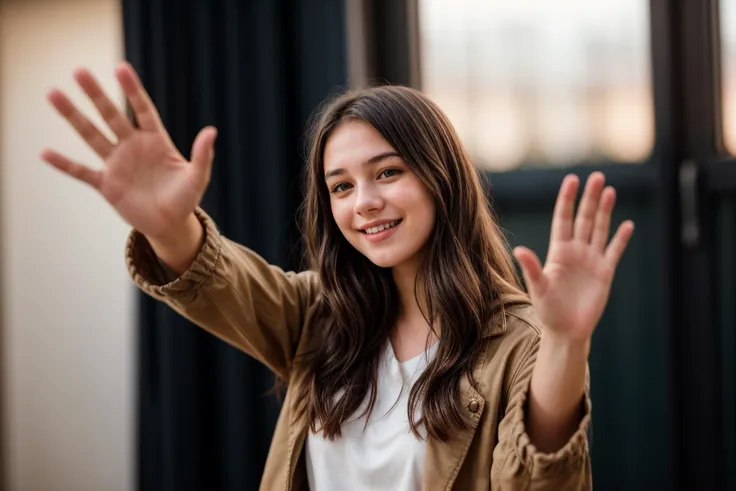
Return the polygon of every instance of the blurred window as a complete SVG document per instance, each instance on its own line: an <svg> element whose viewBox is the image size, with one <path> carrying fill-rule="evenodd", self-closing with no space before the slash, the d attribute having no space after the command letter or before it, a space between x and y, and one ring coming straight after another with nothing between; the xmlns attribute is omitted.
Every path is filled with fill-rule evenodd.
<svg viewBox="0 0 736 491"><path fill-rule="evenodd" d="M619 0L603 2L580 0L418 0L421 50L421 87L448 115L477 165L489 170L508 170L524 166L568 166L583 163L641 163L650 155L654 142L654 121L650 71L649 2L645 0Z"/></svg>
<svg viewBox="0 0 736 491"><path fill-rule="evenodd" d="M733 59L736 55L736 0L720 0L720 21L721 49L722 93L723 139L728 152L736 156L736 59Z"/></svg>

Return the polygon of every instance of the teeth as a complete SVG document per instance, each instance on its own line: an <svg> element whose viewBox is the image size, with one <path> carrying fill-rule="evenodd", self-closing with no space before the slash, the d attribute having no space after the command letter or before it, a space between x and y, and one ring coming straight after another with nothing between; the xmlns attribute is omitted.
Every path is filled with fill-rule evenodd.
<svg viewBox="0 0 736 491"><path fill-rule="evenodd" d="M396 220L391 222L374 227L368 228L364 231L368 234L374 234L397 225L399 221L397 220Z"/></svg>

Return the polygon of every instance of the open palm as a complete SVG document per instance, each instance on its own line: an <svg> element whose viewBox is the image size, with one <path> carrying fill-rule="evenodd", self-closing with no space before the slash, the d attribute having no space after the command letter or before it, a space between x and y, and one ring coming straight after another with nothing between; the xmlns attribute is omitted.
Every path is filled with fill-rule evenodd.
<svg viewBox="0 0 736 491"><path fill-rule="evenodd" d="M574 341L586 341L591 337L606 305L617 264L633 232L633 224L630 220L621 224L613 238L608 243L611 215L615 201L615 190L611 187L604 187L605 179L602 173L596 172L589 177L576 218L574 214L574 205L579 183L577 176L567 176L561 186L554 212L550 241L546 262L543 267L534 252L524 247L517 247L513 253L520 263L532 302L546 330L555 335Z"/></svg>
<svg viewBox="0 0 736 491"><path fill-rule="evenodd" d="M162 237L181 226L202 198L209 181L216 130L210 127L203 129L196 138L192 150L192 159L189 163L176 148L164 127L157 111L132 67L127 63L122 63L116 70L116 75L129 102L138 123L138 128L113 104L90 73L83 69L75 71L75 79L97 108L106 123L118 139L112 142L58 90L52 90L48 96L49 101L101 158L105 165L100 169L94 169L76 162L52 150L45 150L41 155L44 160L65 173L94 187L130 225L149 237Z"/></svg>

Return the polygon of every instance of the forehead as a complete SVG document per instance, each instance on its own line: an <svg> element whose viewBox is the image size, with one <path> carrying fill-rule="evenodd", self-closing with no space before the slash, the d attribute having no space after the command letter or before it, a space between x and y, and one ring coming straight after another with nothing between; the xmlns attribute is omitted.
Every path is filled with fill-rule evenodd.
<svg viewBox="0 0 736 491"><path fill-rule="evenodd" d="M338 168L346 168L363 163L378 154L395 150L374 127L367 123L353 120L341 123L330 135L325 145L323 159L325 172Z"/></svg>

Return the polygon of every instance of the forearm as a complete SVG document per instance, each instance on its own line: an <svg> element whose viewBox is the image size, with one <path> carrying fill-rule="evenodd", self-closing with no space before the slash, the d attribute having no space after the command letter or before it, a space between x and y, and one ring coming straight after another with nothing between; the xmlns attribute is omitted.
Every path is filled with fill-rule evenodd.
<svg viewBox="0 0 736 491"><path fill-rule="evenodd" d="M539 348L532 377L526 415L527 431L533 444L541 451L547 453L559 450L575 432L584 412L583 404L585 389L587 362L591 342L578 343L555 339L544 332Z"/></svg>
<svg viewBox="0 0 736 491"><path fill-rule="evenodd" d="M157 257L172 271L178 276L181 276L191 265L196 258L198 253L202 246L204 239L204 229L198 218L192 213L182 228L170 236L166 237L157 238L145 236Z"/></svg>

